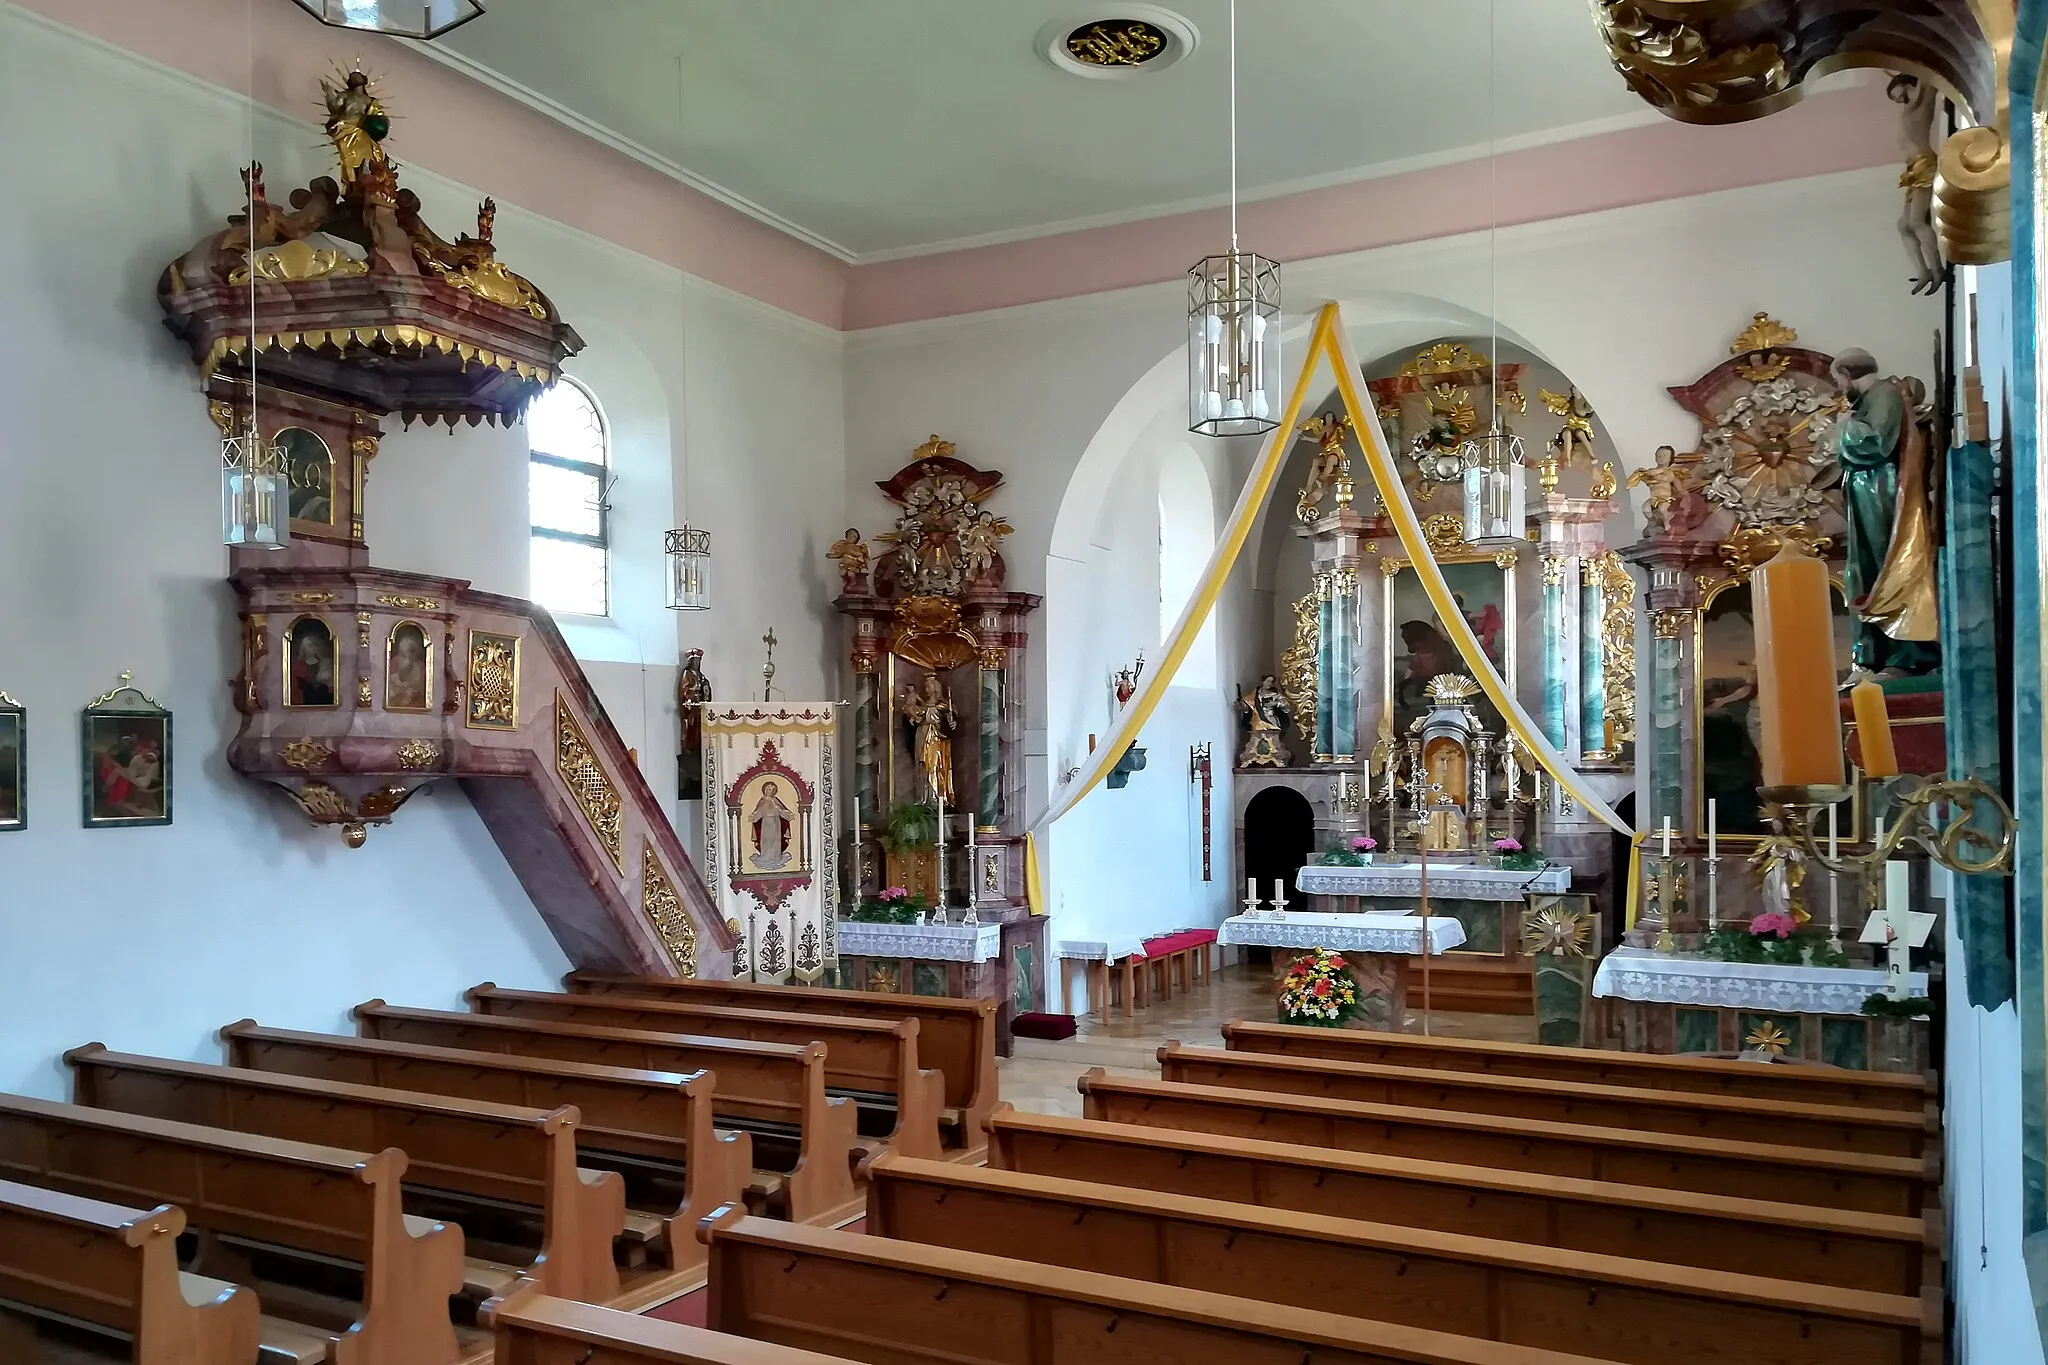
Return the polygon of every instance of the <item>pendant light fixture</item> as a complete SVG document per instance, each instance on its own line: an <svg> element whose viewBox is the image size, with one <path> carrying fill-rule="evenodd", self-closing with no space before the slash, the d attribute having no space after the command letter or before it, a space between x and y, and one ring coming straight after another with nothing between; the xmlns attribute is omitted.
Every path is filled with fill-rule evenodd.
<svg viewBox="0 0 2048 1365"><path fill-rule="evenodd" d="M326 25L425 41L436 39L485 12L479 0L295 0L298 6Z"/></svg>
<svg viewBox="0 0 2048 1365"><path fill-rule="evenodd" d="M249 132L250 157L245 178L245 265L249 288L249 328L246 354L249 407L245 424L230 403L221 444L223 543L231 547L272 550L284 549L289 543L289 507L288 478L275 445L263 438L257 416L257 324L258 252L257 187L260 171L256 155L255 73L253 0L247 13L250 75Z"/></svg>
<svg viewBox="0 0 2048 1365"><path fill-rule="evenodd" d="M1488 431L1470 436L1459 450L1464 467L1462 533L1467 542L1481 549L1502 549L1523 541L1526 521L1526 454L1523 439L1507 427L1501 408L1497 270L1498 195L1495 92L1497 88L1495 60L1497 0L1490 0L1488 14L1488 154L1490 183L1489 272L1491 347L1488 359L1491 394Z"/></svg>
<svg viewBox="0 0 2048 1365"><path fill-rule="evenodd" d="M1263 434L1277 426L1279 410L1281 290L1279 263L1238 248L1237 80L1235 0L1230 0L1228 49L1229 67L1230 253L1205 258L1189 271L1189 430L1215 437Z"/></svg>
<svg viewBox="0 0 2048 1365"><path fill-rule="evenodd" d="M665 606L674 611L702 611L710 609L709 579L711 566L711 539L709 531L684 525L665 534ZM679 334L679 383L683 388L681 408L686 418L690 410L687 400L687 281L683 283L684 318ZM684 125L683 92L684 62L680 54L677 58L678 151L680 155ZM687 504L687 434L685 430L685 458L680 468L681 502Z"/></svg>

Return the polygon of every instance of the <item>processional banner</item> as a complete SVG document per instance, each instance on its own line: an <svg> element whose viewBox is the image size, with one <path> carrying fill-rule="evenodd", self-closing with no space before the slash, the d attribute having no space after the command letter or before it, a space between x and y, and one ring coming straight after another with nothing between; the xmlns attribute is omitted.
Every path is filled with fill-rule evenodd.
<svg viewBox="0 0 2048 1365"><path fill-rule="evenodd" d="M720 912L739 941L734 958L734 978L781 984L816 982L837 959L838 876L833 777L837 703L775 708L703 708L705 877Z"/></svg>

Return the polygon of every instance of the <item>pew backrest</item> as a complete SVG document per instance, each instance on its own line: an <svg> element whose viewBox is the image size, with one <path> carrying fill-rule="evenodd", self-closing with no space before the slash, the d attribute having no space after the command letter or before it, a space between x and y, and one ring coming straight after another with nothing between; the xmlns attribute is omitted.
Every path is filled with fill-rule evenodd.
<svg viewBox="0 0 2048 1365"><path fill-rule="evenodd" d="M1743 1097L1462 1072L1434 1072L1411 1067L1272 1054L1188 1048L1171 1041L1158 1051L1163 1080L1550 1120L1745 1141L1762 1132L1787 1145L1917 1158L1937 1143L1938 1121L1930 1114Z"/></svg>
<svg viewBox="0 0 2048 1365"><path fill-rule="evenodd" d="M270 1136L371 1151L394 1147L407 1153L406 1184L541 1209L544 1236L532 1274L547 1292L585 1301L608 1302L620 1294L612 1243L625 1227L625 1189L618 1174L578 1170L575 1133L581 1115L572 1105L548 1110L111 1052L96 1042L64 1054L74 1076L74 1101L80 1105Z"/></svg>
<svg viewBox="0 0 2048 1365"><path fill-rule="evenodd" d="M187 1225L181 1210L165 1204L145 1212L36 1186L0 1181L0 1300L131 1336L135 1365L255 1365L259 1345L260 1309L253 1291L180 1275L176 1241Z"/></svg>
<svg viewBox="0 0 2048 1365"><path fill-rule="evenodd" d="M1893 1109L1919 1114L1938 1096L1929 1077L1850 1070L1831 1066L1762 1063L1738 1059L1661 1055L1533 1044L1312 1028L1242 1020L1226 1023L1222 1030L1226 1050L1387 1064L1439 1071L1456 1071L1759 1098L1778 1098L1809 1105L1838 1104L1857 1109Z"/></svg>
<svg viewBox="0 0 2048 1365"><path fill-rule="evenodd" d="M526 1296L493 1303L480 1316L494 1330L496 1345L495 1365L849 1365L844 1360L794 1348L753 1341L700 1328L547 1296Z"/></svg>

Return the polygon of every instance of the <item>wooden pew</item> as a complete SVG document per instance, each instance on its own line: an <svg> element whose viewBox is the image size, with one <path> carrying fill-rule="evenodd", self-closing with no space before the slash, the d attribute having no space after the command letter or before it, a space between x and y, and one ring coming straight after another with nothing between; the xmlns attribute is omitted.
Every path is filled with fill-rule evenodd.
<svg viewBox="0 0 2048 1365"><path fill-rule="evenodd" d="M522 1269L548 1294L595 1303L613 1303L622 1292L612 1247L625 1228L625 1187L618 1174L578 1170L574 1137L581 1115L572 1105L547 1110L116 1053L95 1042L63 1054L74 1075L73 1100L79 1104L247 1133L375 1151L394 1146L407 1154L404 1184L540 1212L539 1250Z"/></svg>
<svg viewBox="0 0 2048 1365"><path fill-rule="evenodd" d="M943 1079L937 1071L920 1068L920 1026L916 1020L872 1020L812 1013L779 1012L640 997L603 998L505 989L486 982L465 993L473 1012L495 1016L803 1046L818 1042L825 1046L825 1077L830 1090L851 1099L863 1114L874 1113L882 1122L874 1125L891 1150L930 1159L942 1156L938 1113L943 1106Z"/></svg>
<svg viewBox="0 0 2048 1365"><path fill-rule="evenodd" d="M742 1217L734 1210L702 1229L712 1251L708 1325L714 1330L886 1365L1297 1365L1588 1365L1586 1357L1473 1339L1434 1331L957 1250Z"/></svg>
<svg viewBox="0 0 2048 1365"><path fill-rule="evenodd" d="M403 1214L400 1185L407 1164L403 1152L391 1149L372 1154L10 1095L0 1095L0 1177L115 1201L176 1203L196 1230L361 1266L362 1288L353 1323L319 1322L333 1337L332 1365L448 1365L462 1358L448 1300L464 1291L464 1245L460 1228L429 1223L415 1234Z"/></svg>
<svg viewBox="0 0 2048 1365"><path fill-rule="evenodd" d="M488 1318L497 1339L494 1365L848 1365L841 1359L546 1296L531 1296L491 1305Z"/></svg>
<svg viewBox="0 0 2048 1365"><path fill-rule="evenodd" d="M167 1204L145 1212L29 1185L0 1180L0 1303L81 1323L130 1338L132 1365L255 1365L260 1341L260 1310L253 1291L179 1271L176 1241L187 1225L183 1212ZM31 1358L25 1345L7 1358L19 1365Z"/></svg>
<svg viewBox="0 0 2048 1365"><path fill-rule="evenodd" d="M1309 1308L1341 1305L1378 1320L1640 1365L1724 1365L1735 1343L1747 1365L1941 1365L1942 1290L1931 1284L1914 1297L1783 1282L1776 1278L1670 1265L1289 1211L1283 1212L1203 1198L884 1156L869 1161L867 1233L972 1252L1012 1255L1085 1273L1120 1276Z"/></svg>
<svg viewBox="0 0 2048 1365"><path fill-rule="evenodd" d="M713 1071L717 1080L711 1103L720 1122L749 1128L754 1137L755 1159L782 1174L789 1218L803 1222L833 1222L854 1216L861 1205L852 1170L859 1155L856 1106L849 1100L826 1095L825 1047L818 1043L796 1046L395 1007L374 999L353 1010L363 1037L578 1063L674 1072Z"/></svg>
<svg viewBox="0 0 2048 1365"><path fill-rule="evenodd" d="M1430 1072L1411 1067L1188 1048L1171 1041L1159 1050L1162 1079L1217 1087L1317 1095L1328 1098L1681 1134L1747 1142L1761 1135L1788 1146L1918 1158L1939 1144L1936 1120L1919 1112L1856 1109L1839 1106L1459 1072Z"/></svg>
<svg viewBox="0 0 2048 1365"><path fill-rule="evenodd" d="M1706 1195L1152 1128L1020 1113L1003 1106L991 1118L990 1165L1029 1174L1143 1188L1257 1205L1707 1268L1763 1267L1788 1280L1910 1296L1941 1280L1939 1222Z"/></svg>
<svg viewBox="0 0 2048 1365"><path fill-rule="evenodd" d="M1939 1206L1940 1153L1931 1151L1919 1159L1786 1147L1762 1141L1742 1142L1295 1095L1109 1075L1095 1067L1078 1079L1086 1118L1265 1140L1655 1187L1908 1216Z"/></svg>
<svg viewBox="0 0 2048 1365"><path fill-rule="evenodd" d="M220 1030L231 1066L261 1072L541 1109L573 1106L582 1118L575 1132L579 1153L616 1153L680 1172L682 1191L664 1204L633 1196L634 1181L628 1180L628 1206L655 1211L660 1221L647 1235L674 1274L694 1279L703 1270L704 1252L694 1233L698 1221L722 1205L741 1200L752 1172L752 1137L715 1130L712 1110L713 1078L704 1072L686 1075L618 1067L603 1067L266 1028L246 1019ZM660 1283L649 1283L646 1293L661 1291Z"/></svg>
<svg viewBox="0 0 2048 1365"><path fill-rule="evenodd" d="M1920 1113L1940 1098L1931 1076L1889 1074L1813 1065L1767 1064L1730 1058L1655 1055L1591 1049L1361 1031L1309 1028L1239 1020L1222 1026L1226 1050L1375 1063L1429 1069L1680 1091Z"/></svg>
<svg viewBox="0 0 2048 1365"><path fill-rule="evenodd" d="M987 998L966 1000L730 981L681 980L574 971L565 976L563 986L572 993L595 996L625 995L722 1005L734 1008L783 1010L873 1019L915 1019L919 1025L919 1064L940 1071L946 1088L940 1120L948 1148L960 1151L962 1159L977 1159L986 1144L985 1118L998 1101L996 1004Z"/></svg>

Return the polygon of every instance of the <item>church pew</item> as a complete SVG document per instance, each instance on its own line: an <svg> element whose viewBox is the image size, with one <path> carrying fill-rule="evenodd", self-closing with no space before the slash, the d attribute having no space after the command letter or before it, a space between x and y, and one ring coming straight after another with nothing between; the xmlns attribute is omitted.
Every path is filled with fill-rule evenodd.
<svg viewBox="0 0 2048 1365"><path fill-rule="evenodd" d="M1141 1077L1111 1076L1098 1066L1078 1078L1085 1118L1530 1172L1913 1217L1939 1204L1940 1154L1932 1151L1919 1159L1788 1147L1762 1141L1736 1142L1662 1133L1188 1084Z"/></svg>
<svg viewBox="0 0 2048 1365"><path fill-rule="evenodd" d="M575 1132L579 1153L618 1153L680 1173L682 1191L666 1204L633 1199L629 1180L629 1205L654 1211L661 1220L650 1236L673 1273L693 1276L703 1268L703 1250L694 1233L697 1222L720 1206L742 1199L752 1172L752 1137L716 1130L712 1112L713 1077L561 1062L268 1028L245 1019L221 1030L230 1066L261 1072L542 1109L574 1105L582 1119Z"/></svg>
<svg viewBox="0 0 2048 1365"><path fill-rule="evenodd" d="M397 1147L406 1154L406 1188L447 1192L540 1212L541 1243L524 1270L549 1294L596 1303L612 1303L622 1291L612 1249L625 1224L625 1186L618 1174L578 1170L575 1139L580 1113L568 1105L552 1111L111 1052L96 1042L63 1054L74 1075L73 1099L77 1104L237 1131L374 1151Z"/></svg>
<svg viewBox="0 0 2048 1365"><path fill-rule="evenodd" d="M707 1323L713 1330L885 1365L1339 1365L1589 1365L1588 1358L1406 1326L934 1246L744 1217L732 1209L701 1229L712 1253Z"/></svg>
<svg viewBox="0 0 2048 1365"><path fill-rule="evenodd" d="M860 1203L852 1168L859 1155L856 1106L849 1100L826 1095L824 1045L795 1046L397 1007L373 999L352 1011L363 1037L569 1062L675 1072L712 1071L717 1081L710 1099L719 1122L747 1128L753 1133L755 1159L782 1174L789 1215L796 1222L827 1222L853 1216Z"/></svg>
<svg viewBox="0 0 2048 1365"><path fill-rule="evenodd" d="M167 1204L145 1212L29 1185L0 1180L0 1306L14 1305L36 1315L53 1315L129 1338L131 1365L255 1365L260 1341L260 1309L253 1291L179 1271L176 1241L187 1225L183 1212Z"/></svg>
<svg viewBox="0 0 2048 1365"><path fill-rule="evenodd" d="M825 1075L829 1091L853 1100L857 1110L879 1109L888 1128L879 1134L893 1151L933 1159L941 1155L939 1112L943 1103L943 1081L938 1072L920 1067L920 1027L916 1020L871 1020L812 1013L791 1013L631 997L600 998L507 989L485 982L464 995L473 1012L504 1017L803 1046L816 1042L825 1045Z"/></svg>
<svg viewBox="0 0 2048 1365"><path fill-rule="evenodd" d="M867 1233L965 1251L1016 1256L1087 1273L1121 1276L1306 1308L1337 1304L1374 1319L1640 1365L1725 1365L1729 1343L1738 1342L1746 1365L1941 1365L1941 1287L1927 1285L1917 1297L1784 1282L1773 1277L1665 1264L1171 1194L882 1155L869 1162Z"/></svg>
<svg viewBox="0 0 2048 1365"><path fill-rule="evenodd" d="M874 1019L914 1019L919 1023L919 1065L939 1070L946 1084L941 1121L950 1148L959 1150L964 1160L976 1158L985 1146L984 1119L998 1101L996 1004L990 999L955 999L732 981L683 980L574 971L563 977L564 988L572 993L595 996L627 995L724 1005L735 1008L781 1010Z"/></svg>
<svg viewBox="0 0 2048 1365"><path fill-rule="evenodd" d="M488 1321L495 1334L494 1365L848 1365L843 1360L679 1324L546 1296L522 1296L488 1305Z"/></svg>
<svg viewBox="0 0 2048 1365"><path fill-rule="evenodd" d="M1789 1280L1909 1296L1941 1281L1939 1220L1896 1217L1676 1191L1017 1112L1003 1105L991 1119L990 1165L1027 1174L1122 1185L1263 1206L1707 1268L1760 1267Z"/></svg>
<svg viewBox="0 0 2048 1365"><path fill-rule="evenodd" d="M1939 1098L1932 1077L1889 1074L1824 1066L1767 1064L1731 1058L1644 1054L1581 1048L1364 1031L1311 1028L1241 1020L1225 1024L1221 1030L1227 1050L1555 1080L1757 1098L1922 1113Z"/></svg>
<svg viewBox="0 0 2048 1365"><path fill-rule="evenodd" d="M1788 1146L1918 1158L1939 1146L1937 1121L1918 1112L1870 1109L1460 1072L1432 1072L1410 1067L1191 1048L1170 1041L1158 1051L1163 1080L1229 1088L1318 1095L1328 1098L1684 1134L1713 1139L1752 1141L1762 1135Z"/></svg>
<svg viewBox="0 0 2048 1365"><path fill-rule="evenodd" d="M459 1228L428 1222L416 1234L403 1214L400 1192L406 1157L398 1150L365 1153L12 1095L0 1095L0 1177L98 1199L178 1205L195 1230L361 1267L361 1293L352 1324L314 1323L333 1334L332 1365L449 1365L463 1358L448 1301L464 1290L464 1240Z"/></svg>

